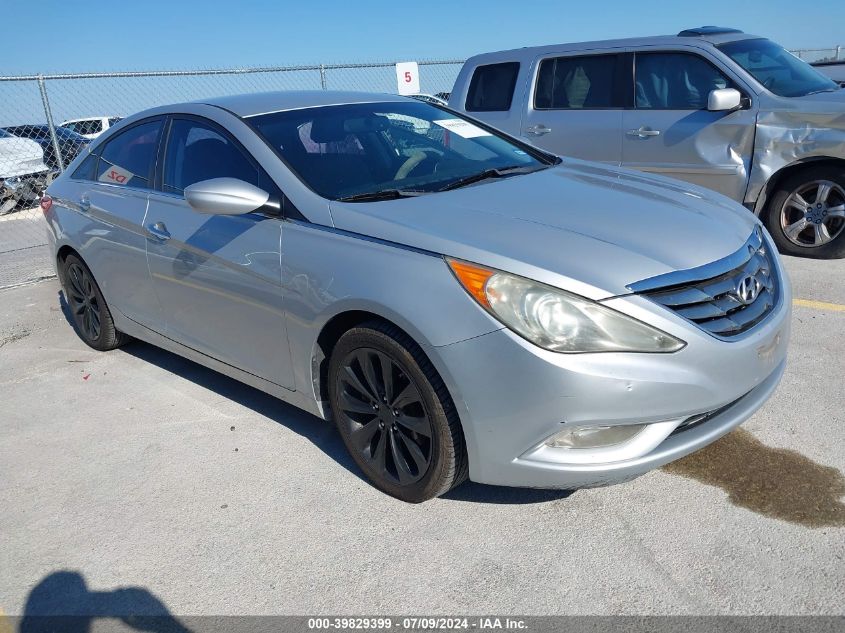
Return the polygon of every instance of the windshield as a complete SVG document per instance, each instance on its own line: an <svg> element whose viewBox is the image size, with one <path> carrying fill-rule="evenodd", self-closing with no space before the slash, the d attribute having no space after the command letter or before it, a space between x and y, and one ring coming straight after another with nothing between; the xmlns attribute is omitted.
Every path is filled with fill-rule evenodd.
<svg viewBox="0 0 845 633"><path fill-rule="evenodd" d="M529 147L506 139L448 111L426 103L411 100L404 102L367 103L307 108L254 116L247 119L306 185L322 196L331 199L358 197L363 201L367 194L419 195L461 185L470 176L480 176L477 180L533 171L552 163L555 159Z"/></svg>
<svg viewBox="0 0 845 633"><path fill-rule="evenodd" d="M767 39L746 39L720 45L718 48L748 72L767 89L777 95L785 97L798 97L813 93L840 89L837 84L817 71L807 63L799 59L777 44Z"/></svg>

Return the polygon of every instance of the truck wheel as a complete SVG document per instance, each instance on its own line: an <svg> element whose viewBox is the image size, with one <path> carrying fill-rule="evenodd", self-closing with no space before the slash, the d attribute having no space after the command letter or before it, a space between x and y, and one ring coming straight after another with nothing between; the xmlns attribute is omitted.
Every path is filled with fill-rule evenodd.
<svg viewBox="0 0 845 633"><path fill-rule="evenodd" d="M808 167L790 176L778 185L767 206L764 220L780 252L785 254L824 259L845 258L845 169L832 166L823 166L818 168Z"/></svg>

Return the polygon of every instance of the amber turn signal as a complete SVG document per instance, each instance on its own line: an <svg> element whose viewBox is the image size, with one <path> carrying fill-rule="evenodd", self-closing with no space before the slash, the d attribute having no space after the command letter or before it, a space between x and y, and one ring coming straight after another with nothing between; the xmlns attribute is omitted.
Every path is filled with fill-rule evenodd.
<svg viewBox="0 0 845 633"><path fill-rule="evenodd" d="M452 271L466 291L478 301L483 306L489 309L490 305L485 290L485 285L489 278L495 274L495 271L480 266L457 260L447 258L446 260Z"/></svg>

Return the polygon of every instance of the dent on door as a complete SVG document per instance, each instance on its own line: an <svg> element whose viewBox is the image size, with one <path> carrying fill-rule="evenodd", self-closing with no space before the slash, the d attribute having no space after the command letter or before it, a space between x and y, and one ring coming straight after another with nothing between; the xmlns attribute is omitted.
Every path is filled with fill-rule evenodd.
<svg viewBox="0 0 845 633"><path fill-rule="evenodd" d="M744 199L751 167L754 142L754 113L746 110L728 114L699 110L682 113L662 111L647 112L634 110L625 113L624 166L647 172L656 173L679 179L717 191L739 201Z"/></svg>

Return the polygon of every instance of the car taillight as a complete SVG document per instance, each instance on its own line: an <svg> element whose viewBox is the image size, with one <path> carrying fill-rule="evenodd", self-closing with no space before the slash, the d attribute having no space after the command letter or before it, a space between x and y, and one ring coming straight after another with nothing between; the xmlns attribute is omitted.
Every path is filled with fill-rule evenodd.
<svg viewBox="0 0 845 633"><path fill-rule="evenodd" d="M39 203L42 210L45 214L49 211L52 205L52 199L49 195L44 194L41 198Z"/></svg>

